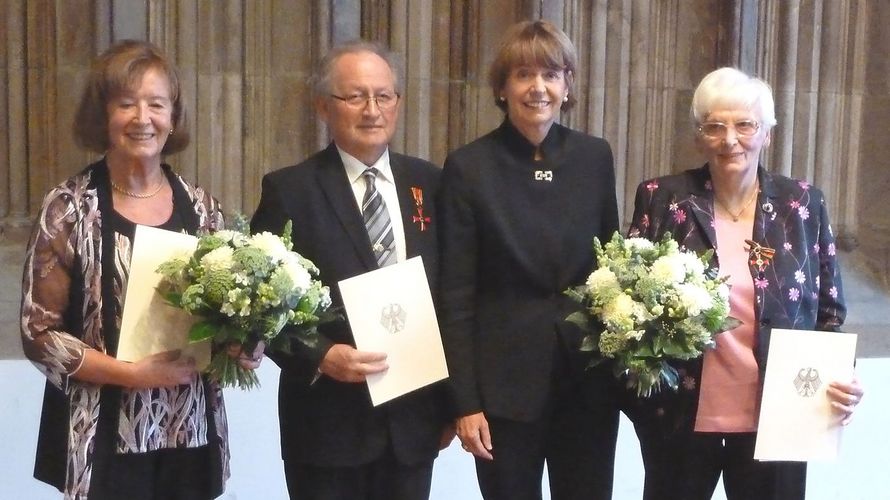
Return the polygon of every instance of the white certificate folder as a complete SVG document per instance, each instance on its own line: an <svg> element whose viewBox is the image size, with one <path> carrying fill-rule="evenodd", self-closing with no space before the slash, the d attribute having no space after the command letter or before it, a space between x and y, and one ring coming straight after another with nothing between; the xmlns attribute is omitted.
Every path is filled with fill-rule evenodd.
<svg viewBox="0 0 890 500"><path fill-rule="evenodd" d="M188 333L192 325L199 319L176 307L170 305L155 291L162 277L156 271L158 266L169 259L191 255L197 244L197 238L191 235L169 231L137 224L134 236L129 275L125 297L117 355L117 359L134 362L153 354L171 350L182 350L182 356L193 357L199 369L206 367L210 360L210 341L191 344L188 340Z"/></svg>
<svg viewBox="0 0 890 500"><path fill-rule="evenodd" d="M829 383L836 381L851 381L853 376L857 335L846 333L774 329L771 334L754 458L765 461L790 461L835 460L838 454L841 440L841 414L832 408L826 392Z"/></svg>
<svg viewBox="0 0 890 500"><path fill-rule="evenodd" d="M448 377L444 352L429 286L421 257L415 257L408 260L341 281L339 285L346 312L358 350L386 353L389 367L385 372L368 376L367 382L373 406L378 405Z"/></svg>

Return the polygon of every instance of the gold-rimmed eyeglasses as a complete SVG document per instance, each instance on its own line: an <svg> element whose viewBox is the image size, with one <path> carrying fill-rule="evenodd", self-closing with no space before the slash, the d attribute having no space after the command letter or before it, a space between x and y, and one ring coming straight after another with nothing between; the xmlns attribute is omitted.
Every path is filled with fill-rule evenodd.
<svg viewBox="0 0 890 500"><path fill-rule="evenodd" d="M726 137L730 126L734 129L737 136L742 137L750 137L754 135L759 131L760 125L756 120L740 120L730 124L719 122L707 122L703 123L698 126L698 132L705 137L715 139L722 139Z"/></svg>
<svg viewBox="0 0 890 500"><path fill-rule="evenodd" d="M350 107L357 109L363 108L373 101L379 109L384 110L390 109L394 107L400 98L400 93L389 93L385 92L371 96L363 94L351 94L346 96L342 96L331 94L329 96L343 102Z"/></svg>

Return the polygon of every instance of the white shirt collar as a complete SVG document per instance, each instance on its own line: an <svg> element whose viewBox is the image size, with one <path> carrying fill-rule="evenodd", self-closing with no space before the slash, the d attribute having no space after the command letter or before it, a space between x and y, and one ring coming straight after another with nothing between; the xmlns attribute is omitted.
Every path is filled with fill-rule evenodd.
<svg viewBox="0 0 890 500"><path fill-rule="evenodd" d="M382 179L390 183L394 183L389 159L389 154L388 147L372 166L368 166L353 156L343 150L337 145L337 149L346 172L350 184L355 183L361 176L364 171L369 168L376 168L378 171L378 179Z"/></svg>

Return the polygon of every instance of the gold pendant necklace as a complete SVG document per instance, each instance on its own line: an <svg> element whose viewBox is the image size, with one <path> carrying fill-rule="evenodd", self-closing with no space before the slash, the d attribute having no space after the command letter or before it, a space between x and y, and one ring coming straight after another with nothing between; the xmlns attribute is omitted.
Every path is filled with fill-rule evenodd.
<svg viewBox="0 0 890 500"><path fill-rule="evenodd" d="M109 177L110 182L113 189L126 196L139 199L146 199L151 198L158 194L164 186L164 178L160 181L156 189L149 193L136 193L128 190L118 185Z"/></svg>
<svg viewBox="0 0 890 500"><path fill-rule="evenodd" d="M749 199L740 210L736 213L734 213L725 205L720 200L715 194L714 198L718 205L731 217L733 222L737 222L741 216L747 209L757 197L759 193L759 186L757 186L754 191L752 195Z"/></svg>

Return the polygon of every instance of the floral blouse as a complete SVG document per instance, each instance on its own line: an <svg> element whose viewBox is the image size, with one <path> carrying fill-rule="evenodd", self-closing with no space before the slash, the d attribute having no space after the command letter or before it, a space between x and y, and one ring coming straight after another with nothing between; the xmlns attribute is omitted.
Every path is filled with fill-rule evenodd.
<svg viewBox="0 0 890 500"><path fill-rule="evenodd" d="M76 380L70 376L80 368L86 349L108 352L109 339L103 329L103 269L114 269L110 290L114 311L121 311L129 269L131 237L116 224L117 228L102 227L100 195L107 190L107 167L100 161L51 190L44 199L27 251L23 282L21 321L23 347L26 355L48 379L47 397L64 396L63 408L49 408L45 399L40 434L62 436L60 429L48 429L46 424L61 412L67 421L53 423L65 427L61 450L65 450L64 469L44 463L60 460L59 454L47 451L61 444L39 442L35 476L58 487L69 498L86 498L90 484L101 405L104 401L101 386ZM120 390L113 453L143 452L164 448L193 447L219 443L223 479L228 476L227 424L221 390L216 384L197 376L190 384L169 388ZM165 166L165 171L177 196L184 201L185 211L196 215L198 228L206 230L221 228L224 222L218 203L200 188L192 186ZM102 266L103 234L114 237L113 267ZM40 470L65 470L64 479ZM119 313L114 316L114 346L120 321ZM103 219L112 227L113 213Z"/></svg>
<svg viewBox="0 0 890 500"><path fill-rule="evenodd" d="M837 331L844 321L846 313L835 241L822 192L808 183L768 172L760 166L758 173L761 190L757 202L752 240L759 246L752 249L749 264L755 291L756 344L755 351L762 382L771 328ZM683 247L702 253L717 246L714 217L714 197L709 170L706 166L681 173L644 181L639 185L636 193L634 214L629 232L630 236L641 236L656 241L669 232ZM682 379L680 396L672 402L666 397L661 398L658 414L663 415L667 408L685 400L686 406L674 415L681 420L671 424L687 427L693 423L697 403L701 363L699 359L681 366ZM769 250L776 251L771 257ZM716 266L716 251L713 258Z"/></svg>

